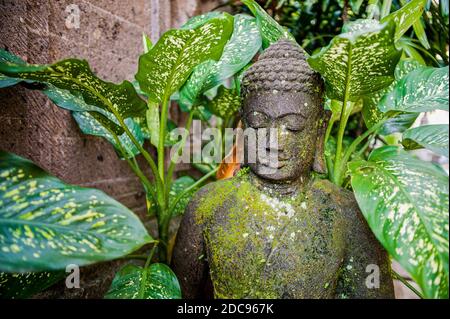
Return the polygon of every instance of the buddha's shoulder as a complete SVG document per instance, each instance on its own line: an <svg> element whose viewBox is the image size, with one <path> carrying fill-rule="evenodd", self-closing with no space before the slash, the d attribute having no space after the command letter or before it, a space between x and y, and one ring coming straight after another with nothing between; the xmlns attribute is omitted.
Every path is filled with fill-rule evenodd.
<svg viewBox="0 0 450 319"><path fill-rule="evenodd" d="M233 203L240 194L244 188L251 186L244 175L239 175L228 179L215 181L204 186L197 191L192 198L187 208L187 212L191 212L197 217L211 214L218 208L230 203Z"/></svg>
<svg viewBox="0 0 450 319"><path fill-rule="evenodd" d="M313 182L311 188L312 195L325 201L329 201L331 205L331 203L342 209L346 214L352 215L359 212L359 208L353 193L350 191L336 185L329 181L330 180L316 178Z"/></svg>
<svg viewBox="0 0 450 319"><path fill-rule="evenodd" d="M194 200L199 201L204 201L208 198L213 198L217 200L221 198L226 199L234 194L240 188L242 184L246 183L246 179L240 176L236 176L231 178L222 180L218 180L214 182L209 183L202 187L195 193Z"/></svg>

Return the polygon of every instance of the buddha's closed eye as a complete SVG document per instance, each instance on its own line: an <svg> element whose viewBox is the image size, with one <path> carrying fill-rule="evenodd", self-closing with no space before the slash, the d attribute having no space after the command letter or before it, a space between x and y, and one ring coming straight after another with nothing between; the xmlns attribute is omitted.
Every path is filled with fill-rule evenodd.
<svg viewBox="0 0 450 319"><path fill-rule="evenodd" d="M295 114L288 114L278 119L279 123L285 126L288 130L293 131L300 131L304 128L305 120L301 115Z"/></svg>
<svg viewBox="0 0 450 319"><path fill-rule="evenodd" d="M260 112L255 111L253 112L249 112L246 116L246 121L248 125L249 126L256 129L261 128L265 128L269 127L270 123L270 119L271 120L269 116L265 114Z"/></svg>
<svg viewBox="0 0 450 319"><path fill-rule="evenodd" d="M269 116L267 114L255 111L248 113L245 117L246 121L249 126L256 129L261 128L268 128L276 122L278 125L282 125L288 130L296 132L300 131L304 128L305 120L301 115L297 114L290 114L284 115L276 119L273 119Z"/></svg>

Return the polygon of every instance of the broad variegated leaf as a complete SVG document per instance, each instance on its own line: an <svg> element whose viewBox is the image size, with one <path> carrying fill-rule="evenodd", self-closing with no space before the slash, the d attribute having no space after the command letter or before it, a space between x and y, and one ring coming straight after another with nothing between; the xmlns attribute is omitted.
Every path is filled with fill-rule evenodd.
<svg viewBox="0 0 450 319"><path fill-rule="evenodd" d="M56 271L52 272L22 273L0 273L0 299L20 299L29 298L38 293L50 287L67 276L66 271Z"/></svg>
<svg viewBox="0 0 450 319"><path fill-rule="evenodd" d="M65 269L68 264L75 264L81 266L112 259L127 255L152 240L139 219L127 208L105 194L98 190L69 185L50 175L29 161L10 153L0 152L0 271L13 272L34 272Z"/></svg>
<svg viewBox="0 0 450 319"><path fill-rule="evenodd" d="M173 202L177 197L179 195L186 189L194 184L195 184L195 180L189 176L184 176L179 178L172 183L170 192L169 193L169 203ZM197 189L193 189L192 191L188 193L182 198L178 202L172 213L173 216L181 215L183 214L188 203L193 195Z"/></svg>
<svg viewBox="0 0 450 319"><path fill-rule="evenodd" d="M99 113L108 118L113 117L112 113L105 109L103 109L94 105L90 105L85 102L81 96L77 95L73 95L70 91L56 87L48 83L40 88L38 88L57 105L62 108L73 111L82 112L94 112ZM20 58L4 50L0 50L0 63L10 63L27 66L27 63ZM0 87L7 87L22 82L22 79L9 77L5 75L0 74ZM110 129L120 135L124 130L113 121L109 121L106 123ZM27 79L25 82L29 82Z"/></svg>
<svg viewBox="0 0 450 319"><path fill-rule="evenodd" d="M11 63L22 64L22 65L26 64L22 59L14 55L7 51L0 49L0 63ZM12 78L8 76L4 75L0 73L0 88L9 87L21 82L21 80L16 78Z"/></svg>
<svg viewBox="0 0 450 319"><path fill-rule="evenodd" d="M144 268L130 264L123 267L116 275L108 292L106 293L105 298L110 299L181 299L181 291L180 286L175 274L173 272L166 264L156 263Z"/></svg>
<svg viewBox="0 0 450 319"><path fill-rule="evenodd" d="M242 69L251 61L261 47L261 39L255 18L240 14L235 16L234 21L234 29L233 34L224 49L220 60L216 62L209 60L204 62L196 67L187 81L180 91L180 105L185 109L190 109L202 93L218 85L228 78L239 72Z"/></svg>
<svg viewBox="0 0 450 319"><path fill-rule="evenodd" d="M180 29L195 29L203 25L211 20L216 18L223 17L225 13L217 11L213 11L211 12L207 12L207 13L195 16L189 19Z"/></svg>
<svg viewBox="0 0 450 319"><path fill-rule="evenodd" d="M366 125L369 129L384 118L385 114L378 109L378 104L384 95L392 91L400 80L409 73L414 70L422 66L416 61L408 59L409 60L400 60L395 69L395 79L393 83L387 87L369 95L364 96L363 100L364 102L362 113ZM416 120L419 114L415 113L402 113L388 120L378 132L382 135L388 135L397 132L402 132L410 127Z"/></svg>
<svg viewBox="0 0 450 319"><path fill-rule="evenodd" d="M270 45L284 38L289 39L296 43L296 40L288 30L282 26L265 11L256 1L252 0L243 0L242 2L246 5L255 17L262 37L262 42L264 50L270 46Z"/></svg>
<svg viewBox="0 0 450 319"><path fill-rule="evenodd" d="M410 149L414 149L423 147L437 154L444 156L449 157L449 125L424 125L419 127L409 129L403 133L403 138L402 143L405 148Z"/></svg>
<svg viewBox="0 0 450 319"><path fill-rule="evenodd" d="M212 19L196 29L171 30L165 33L152 49L147 53L141 56L139 60L139 68L136 78L139 83L140 87L149 97L151 101L158 103L169 99L171 95L181 87L187 79L195 66L209 59L218 60L222 53L224 47L232 32L232 24L233 18L229 15L225 15L224 17Z"/></svg>
<svg viewBox="0 0 450 319"><path fill-rule="evenodd" d="M411 72L399 81L392 90L382 98L378 104L378 107L381 112L395 111L412 112L421 112L432 111L437 109L449 111L449 66L440 68L426 67L421 67Z"/></svg>
<svg viewBox="0 0 450 319"><path fill-rule="evenodd" d="M394 259L398 261L419 285L425 297L432 298L448 298L449 278L449 213L448 209L449 199L448 175L440 168L431 163L421 161L402 149L394 146L385 146L373 151L369 157L368 161L357 161L349 163L349 167L351 174L351 182L356 199L362 212L374 234Z"/></svg>
<svg viewBox="0 0 450 319"><path fill-rule="evenodd" d="M212 71L216 66L217 62L212 60L208 60L195 67L190 77L182 87L179 92L179 98L178 102L180 107L183 112L189 112L196 103L198 104L202 98L201 94L208 90L204 89L207 86L205 85Z"/></svg>
<svg viewBox="0 0 450 319"><path fill-rule="evenodd" d="M230 89L225 88L225 87L221 85L215 98L208 103L208 108L212 113L225 119L227 119L236 114L239 109L241 105L241 97L237 94L236 90Z"/></svg>
<svg viewBox="0 0 450 319"><path fill-rule="evenodd" d="M395 41L397 41L415 22L419 20L424 10L427 0L411 0L405 5L401 8L385 17L381 21L381 23L392 21L394 21L397 26L395 34Z"/></svg>
<svg viewBox="0 0 450 319"><path fill-rule="evenodd" d="M132 158L141 152L137 147L131 140L126 133L118 134L107 129L107 126L104 124L102 116L91 112L73 112L72 114L78 125L81 131L85 134L103 137L111 143L119 153L120 156L127 158ZM128 118L123 121L129 130L141 146L144 142L144 136L139 124L131 118ZM120 145L116 141L113 134L117 135ZM122 153L121 146L124 150L125 154ZM107 119L105 120L113 121L113 119Z"/></svg>
<svg viewBox="0 0 450 319"><path fill-rule="evenodd" d="M329 45L308 59L310 66L324 77L329 98L343 101L344 99L354 101L365 95L375 92L391 84L394 79L394 71L401 54L395 47L393 39L395 28L395 23L380 24L374 20L358 20L345 25L343 33L334 37Z"/></svg>
<svg viewBox="0 0 450 319"><path fill-rule="evenodd" d="M120 85L104 81L96 77L90 69L88 64L85 60L67 59L51 65L35 65L25 64L9 61L0 60L0 73L11 78L18 79L29 82L37 82L45 84L50 84L59 89L64 90L77 97L81 97L84 101L86 105L94 106L118 115L123 118L144 116L146 107L144 101L139 97L131 83L127 81L123 81Z"/></svg>

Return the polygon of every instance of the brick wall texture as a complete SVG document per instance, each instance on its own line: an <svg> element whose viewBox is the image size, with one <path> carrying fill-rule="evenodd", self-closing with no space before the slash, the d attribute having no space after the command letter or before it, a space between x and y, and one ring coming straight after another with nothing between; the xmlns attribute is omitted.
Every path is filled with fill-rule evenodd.
<svg viewBox="0 0 450 319"><path fill-rule="evenodd" d="M120 82L125 79L132 80L137 70L138 57L143 52L142 35L144 31L155 43L163 32L173 27L178 27L190 17L209 10L219 4L217 0L32 0L0 0L0 47L20 56L29 63L49 63L69 57L86 58L95 73L107 81ZM101 189L127 206L141 216L145 216L145 198L141 186L124 161L119 160L115 152L108 142L96 137L83 135L68 112L57 107L39 92L17 87L0 89L0 148L30 159L51 173L69 183ZM117 268L118 264L113 262L105 267L90 267L82 273L82 288L76 292L64 290L52 291L46 296L57 297L100 297L109 284L114 272L104 270ZM79 10L79 29L69 15L77 12L73 10ZM154 233L154 222L148 226Z"/></svg>

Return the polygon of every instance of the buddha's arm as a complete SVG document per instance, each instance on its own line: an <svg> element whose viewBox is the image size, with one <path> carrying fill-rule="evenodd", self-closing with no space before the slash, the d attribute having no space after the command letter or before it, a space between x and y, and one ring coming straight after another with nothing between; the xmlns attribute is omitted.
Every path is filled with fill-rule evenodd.
<svg viewBox="0 0 450 319"><path fill-rule="evenodd" d="M394 298L393 279L392 281L390 262L387 254L373 234L358 207L356 201L351 199L346 208L349 226L348 230L346 256L342 269L341 276L338 288L338 295L335 297L360 298Z"/></svg>
<svg viewBox="0 0 450 319"><path fill-rule="evenodd" d="M178 231L176 241L173 252L172 261L172 267L178 278L181 286L183 297L189 299L205 297L205 290L207 281L209 277L208 268L205 257L204 241L201 226L195 221L195 199L188 205Z"/></svg>

